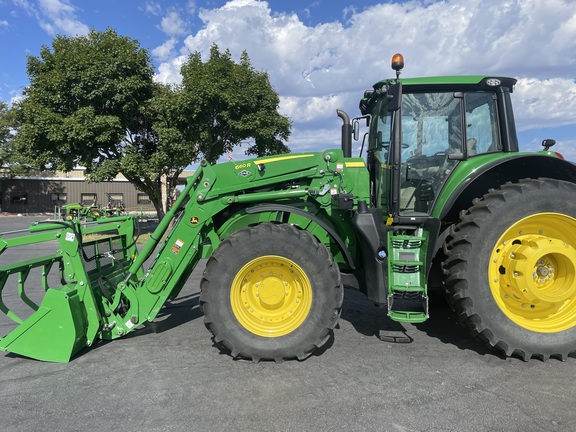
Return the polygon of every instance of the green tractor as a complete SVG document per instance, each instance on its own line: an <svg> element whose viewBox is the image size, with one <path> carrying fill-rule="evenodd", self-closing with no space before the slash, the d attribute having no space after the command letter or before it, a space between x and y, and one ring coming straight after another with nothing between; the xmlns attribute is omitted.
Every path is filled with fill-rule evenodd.
<svg viewBox="0 0 576 432"><path fill-rule="evenodd" d="M176 297L200 259L208 258L201 283L200 305L215 342L236 357L257 360L304 359L329 339L340 317L345 286L359 290L394 321L420 324L430 316L429 291L445 291L459 319L477 338L507 356L565 359L576 350L576 168L550 149L554 142L545 139L543 150L535 153L520 152L510 96L516 79L492 76L439 77L399 79L404 60L397 54L391 62L397 77L377 83L360 101L361 116L351 121L346 113L337 111L343 122L341 149L282 155L211 165L203 162L142 250L136 250L134 220L129 216L108 217L83 226L75 220L32 224L26 236L3 235L0 239L0 257L12 249L42 243L57 244L57 252L14 263L0 263L0 289L15 288L32 312L27 315L0 299L0 308L14 323L14 329L0 340L0 349L37 359L63 362L100 339L116 339L155 319L165 302ZM358 137L360 121L370 126L360 155L352 156L352 137ZM35 303L33 290L42 290L43 299Z"/></svg>
<svg viewBox="0 0 576 432"><path fill-rule="evenodd" d="M81 219L86 220L95 220L103 216L103 213L99 205L95 202L89 205L85 205L84 203L72 203L63 205L60 209L62 218L68 220L77 220Z"/></svg>

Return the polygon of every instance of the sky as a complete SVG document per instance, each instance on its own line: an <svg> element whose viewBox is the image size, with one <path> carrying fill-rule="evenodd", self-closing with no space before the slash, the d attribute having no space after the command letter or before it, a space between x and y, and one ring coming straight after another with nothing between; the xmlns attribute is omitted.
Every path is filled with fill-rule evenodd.
<svg viewBox="0 0 576 432"><path fill-rule="evenodd" d="M213 42L222 50L229 49L236 61L245 49L255 69L268 72L272 85L280 96L280 112L293 120L292 134L287 144L293 152L318 151L339 146L341 121L335 114L337 108L344 109L352 117L360 115L357 105L364 91L380 80L394 76L389 63L395 52L404 54L405 66L402 77L467 74L512 76L518 79L513 96L521 150L537 151L545 138L556 139L554 150L576 162L576 0L385 0L283 0L198 0L194 1L158 0L0 0L0 101L11 103L21 97L23 89L29 82L26 72L26 56L38 56L42 45L50 46L55 35L83 36L92 28L102 31L109 27L121 35L135 39L151 54L156 70L155 81L178 84L180 67L192 52L201 52L205 59ZM240 148L233 153L234 161L246 158Z"/></svg>

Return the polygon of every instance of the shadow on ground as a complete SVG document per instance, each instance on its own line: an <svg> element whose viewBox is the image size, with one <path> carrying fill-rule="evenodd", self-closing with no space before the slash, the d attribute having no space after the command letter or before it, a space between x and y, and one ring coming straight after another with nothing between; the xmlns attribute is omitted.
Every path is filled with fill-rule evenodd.
<svg viewBox="0 0 576 432"><path fill-rule="evenodd" d="M412 326L393 321L388 317L386 307L382 308L375 306L361 293L352 289L346 289L341 318L347 321L360 333L368 337L375 337L389 343L413 343ZM423 323L413 325L417 330L446 344L453 345L462 350L474 351L480 355L492 354L497 355L486 347L482 343L471 336L466 329L459 324L454 314L441 294L431 294L430 299L430 318Z"/></svg>

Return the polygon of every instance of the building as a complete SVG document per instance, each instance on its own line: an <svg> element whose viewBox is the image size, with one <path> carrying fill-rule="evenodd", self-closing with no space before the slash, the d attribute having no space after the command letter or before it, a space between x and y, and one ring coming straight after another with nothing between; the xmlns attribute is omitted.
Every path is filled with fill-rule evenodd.
<svg viewBox="0 0 576 432"><path fill-rule="evenodd" d="M138 190L120 174L113 181L86 183L83 169L76 169L70 172L50 171L45 171L33 173L25 177L8 178L0 180L0 211L11 213L52 213L65 204L80 203L87 205L95 203L105 207L109 202L114 206L122 202L128 212L147 212L154 211L154 207L149 199L148 195ZM186 171L181 174L182 180L193 172Z"/></svg>

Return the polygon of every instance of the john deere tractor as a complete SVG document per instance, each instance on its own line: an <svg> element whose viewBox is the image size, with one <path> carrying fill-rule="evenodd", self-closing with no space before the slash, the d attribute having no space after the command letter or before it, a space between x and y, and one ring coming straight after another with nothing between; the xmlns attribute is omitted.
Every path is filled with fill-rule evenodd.
<svg viewBox="0 0 576 432"><path fill-rule="evenodd" d="M361 116L351 121L346 113L337 111L343 122L341 149L272 156L213 165L203 162L140 253L133 242L135 221L129 216L117 216L84 225L74 220L33 224L26 235L4 234L0 239L0 259L13 249L43 243L56 247L56 252L13 263L0 262L0 286L5 300L9 288L18 292L29 312L0 300L0 308L13 322L13 330L0 340L0 349L43 360L66 362L78 352L102 339L116 339L155 319L165 302L176 297L200 259L208 259L201 283L200 305L215 342L236 357L258 360L304 359L328 340L340 316L345 286L360 290L393 321L419 323L430 317L429 292L434 289L445 291L459 319L473 335L508 356L564 359L576 350L576 168L550 149L554 142L546 139L542 151L532 153L520 152L511 102L515 79L496 76L455 76L399 79L404 60L397 54L391 63L397 77L376 83L360 100ZM362 121L370 126L360 154L352 155L352 142ZM44 298L34 302L39 289Z"/></svg>
<svg viewBox="0 0 576 432"><path fill-rule="evenodd" d="M103 213L100 207L96 202L86 205L82 202L83 203L72 203L63 205L60 209L60 216L65 219L70 220L76 219L93 220L102 217Z"/></svg>

